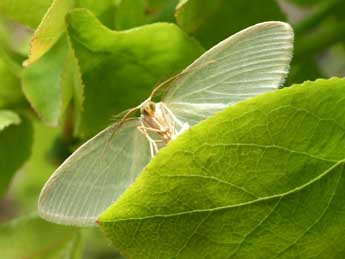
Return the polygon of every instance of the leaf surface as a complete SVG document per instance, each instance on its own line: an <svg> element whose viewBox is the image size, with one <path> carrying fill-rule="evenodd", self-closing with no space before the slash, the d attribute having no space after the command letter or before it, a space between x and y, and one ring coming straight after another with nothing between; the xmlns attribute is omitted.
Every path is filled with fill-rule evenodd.
<svg viewBox="0 0 345 259"><path fill-rule="evenodd" d="M196 0L182 0L177 7L175 16L180 27L197 38L206 48L208 48L231 35L245 28L260 22L272 20L281 21L286 20L285 16L280 9L276 1L272 0L256 1L252 1L249 6L246 1L238 0L233 1L221 0L208 0L204 1Z"/></svg>
<svg viewBox="0 0 345 259"><path fill-rule="evenodd" d="M0 197L2 196L6 189L12 177L15 173L23 164L29 157L31 148L32 140L32 130L31 125L28 120L24 117L19 117L19 115L12 111L8 110L0 110Z"/></svg>
<svg viewBox="0 0 345 259"><path fill-rule="evenodd" d="M63 79L62 74L64 66L68 64L66 58L68 55L67 41L66 37L62 37L53 48L48 51L43 57L33 64L24 69L22 79L23 90L26 97L40 118L47 124L51 126L56 126L61 118L64 108L66 108L66 103L70 100L72 93L71 87L62 88Z"/></svg>
<svg viewBox="0 0 345 259"><path fill-rule="evenodd" d="M0 58L0 76L1 80L0 85L0 106L1 108L6 107L6 108L15 106L16 104L23 103L24 100L22 91L21 90L20 80L16 74L11 70L7 62L1 57Z"/></svg>
<svg viewBox="0 0 345 259"><path fill-rule="evenodd" d="M76 228L67 227L51 224L35 216L28 216L11 221L0 225L0 248L2 257L8 259L28 258L47 259L59 259L61 258L76 259L80 258L81 243L80 234Z"/></svg>
<svg viewBox="0 0 345 259"><path fill-rule="evenodd" d="M31 40L29 57L25 64L28 65L36 61L48 51L59 39L65 30L65 17L68 11L72 8L74 4L74 0L54 0L44 16L39 26L35 31Z"/></svg>
<svg viewBox="0 0 345 259"><path fill-rule="evenodd" d="M88 11L84 9L74 9L68 17L68 30L72 45L80 67L81 75L84 86L81 90L84 100L84 110L81 116L79 133L83 135L90 136L109 125L111 117L117 113L137 105L146 99L157 81L164 79L168 76L179 71L201 54L203 50L197 42L186 35L175 24L157 23L123 31L112 31L104 26Z"/></svg>
<svg viewBox="0 0 345 259"><path fill-rule="evenodd" d="M30 47L30 51L28 59L24 65L29 65L35 62L49 50L59 39L66 29L65 19L68 12L73 8L77 6L85 7L89 9L98 17L107 24L112 24L114 19L112 13L116 12L115 11L115 6L110 0L99 2L92 1L88 0L82 0L78 1L74 0L54 0L43 17L41 22L38 27L35 31L32 37Z"/></svg>
<svg viewBox="0 0 345 259"><path fill-rule="evenodd" d="M27 0L23 1L5 0L0 0L0 14L1 14L15 21L23 24L31 28L36 28L39 24L44 14L50 5L53 0Z"/></svg>
<svg viewBox="0 0 345 259"><path fill-rule="evenodd" d="M174 14L178 0L134 0L120 0L116 5L115 28L119 30L128 29L139 26L145 24L161 21L172 22L176 21L175 20Z"/></svg>
<svg viewBox="0 0 345 259"><path fill-rule="evenodd" d="M11 125L16 125L20 124L21 121L19 116L16 113L9 110L0 110L0 131L1 131L5 128Z"/></svg>
<svg viewBox="0 0 345 259"><path fill-rule="evenodd" d="M22 58L19 54L14 51L11 45L10 35L11 31L5 25L0 22L0 79L0 108L11 108L17 105L24 103L24 97L21 88L19 75L21 70L19 63L21 62Z"/></svg>
<svg viewBox="0 0 345 259"><path fill-rule="evenodd" d="M252 98L228 108L193 127L161 150L127 191L98 218L101 228L123 254L131 258L249 258L255 254L256 258L293 258L297 256L304 258L343 258L345 253L344 241L345 207L345 177L344 173L345 143L345 79L334 78L296 85Z"/></svg>

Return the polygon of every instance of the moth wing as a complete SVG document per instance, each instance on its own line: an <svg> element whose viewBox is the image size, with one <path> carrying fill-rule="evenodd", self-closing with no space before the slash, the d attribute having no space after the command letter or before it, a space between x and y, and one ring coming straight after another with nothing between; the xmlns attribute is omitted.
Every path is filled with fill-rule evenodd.
<svg viewBox="0 0 345 259"><path fill-rule="evenodd" d="M188 67L168 85L166 93L162 100L182 122L187 122L192 125L207 117L215 112L246 98L275 89L282 85L288 72L290 62L292 57L293 41L294 36L293 31L289 24L281 22L263 22L248 28L224 40L206 52Z"/></svg>
<svg viewBox="0 0 345 259"><path fill-rule="evenodd" d="M40 216L49 221L60 224L83 226L94 226L99 215L119 197L134 180L151 159L148 142L144 135L136 129L140 124L139 118L125 120L121 126L116 124L107 128L88 141L75 151L53 174L49 179L43 188L40 195L38 207Z"/></svg>

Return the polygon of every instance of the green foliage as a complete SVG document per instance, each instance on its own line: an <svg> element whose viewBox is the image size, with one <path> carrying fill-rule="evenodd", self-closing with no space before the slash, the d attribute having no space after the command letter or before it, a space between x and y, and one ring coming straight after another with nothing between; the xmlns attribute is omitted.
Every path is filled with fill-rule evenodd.
<svg viewBox="0 0 345 259"><path fill-rule="evenodd" d="M342 194L344 104L342 99L345 85L344 80L337 78L312 82L301 82L331 76L345 77L345 22L343 12L345 5L343 0L288 0L284 1L173 0L0 0L0 196L8 195L10 203L4 210L0 199L0 220L10 210L18 209L17 214L35 211L40 189L54 169L82 142L110 124L113 116L144 101L155 86L180 71L213 45L244 28L259 22L272 20L289 21L296 33L294 57L286 85L300 84L243 102L216 115L192 129L162 150L121 198L100 219L101 228L121 252L132 258L199 258L204 257L275 258L343 258L344 198ZM51 225L35 217L28 217L0 224L0 257L14 259L26 257L41 258L79 258L81 249L80 234L74 229ZM91 258L113 258L116 253L109 254L106 248L94 244L106 242L90 234L93 238L87 237L87 249Z"/></svg>
<svg viewBox="0 0 345 259"><path fill-rule="evenodd" d="M27 65L34 62L40 58L44 54L56 43L65 30L65 17L67 13L73 6L73 0L54 0L51 6L45 15L36 31L34 33L31 42L29 57Z"/></svg>
<svg viewBox="0 0 345 259"><path fill-rule="evenodd" d="M0 13L5 16L15 21L23 24L31 28L34 28L38 26L43 16L53 0L28 0L22 1L4 0L0 0Z"/></svg>
<svg viewBox="0 0 345 259"><path fill-rule="evenodd" d="M23 116L19 118L19 115L12 111L6 110L0 110L0 173L0 197L4 194L5 190L13 175L29 157L31 148L32 140L32 130L31 125L28 119Z"/></svg>
<svg viewBox="0 0 345 259"><path fill-rule="evenodd" d="M24 69L22 79L23 90L27 98L31 105L37 113L39 117L49 125L56 126L62 114L63 110L66 106L63 102L63 100L68 101L71 96L71 88L66 89L66 91L62 91L62 73L65 62L65 57L67 56L66 37L63 37L49 52L38 61Z"/></svg>
<svg viewBox="0 0 345 259"><path fill-rule="evenodd" d="M247 1L239 0L234 1L218 0L210 1L188 0L184 0L177 6L176 15L177 23L187 32L195 36L204 46L208 48L225 38L249 26L264 21L275 20L284 21L285 17L275 0L252 1L249 6Z"/></svg>
<svg viewBox="0 0 345 259"><path fill-rule="evenodd" d="M24 98L23 95L21 91L20 81L16 74L13 73L13 72L8 65L9 64L0 57L0 76L1 80L0 89L0 108L3 107L12 107L23 102Z"/></svg>
<svg viewBox="0 0 345 259"><path fill-rule="evenodd" d="M137 1L129 0L119 0L116 6L115 23L115 28L120 30L129 29L138 26L150 23L159 22L159 21L174 22L174 17L175 7L179 0L135 0Z"/></svg>
<svg viewBox="0 0 345 259"><path fill-rule="evenodd" d="M21 88L19 70L20 70L19 63L22 59L21 55L17 53L11 48L10 43L9 31L0 21L0 76L1 80L0 87L0 108L10 108L22 105L25 101Z"/></svg>
<svg viewBox="0 0 345 259"><path fill-rule="evenodd" d="M99 218L100 226L106 234L121 251L131 258L199 258L203 257L222 258L250 258L254 253L259 258L290 258L297 254L303 258L312 258L315 254L319 258L339 258L345 255L342 249L333 249L342 244L344 235L342 226L345 222L344 190L344 134L345 122L343 109L344 105L345 79L334 79L309 82L256 97L233 106L195 126L161 151L150 163L134 184Z"/></svg>
<svg viewBox="0 0 345 259"><path fill-rule="evenodd" d="M16 125L20 124L21 121L19 116L15 113L9 110L0 110L0 131L1 131L5 128L11 125Z"/></svg>
<svg viewBox="0 0 345 259"><path fill-rule="evenodd" d="M28 258L47 259L59 259L63 258L76 259L80 258L81 252L81 237L77 229L69 227L60 226L48 223L35 216L28 216L26 217L11 221L0 226L0 241L1 257L8 259Z"/></svg>

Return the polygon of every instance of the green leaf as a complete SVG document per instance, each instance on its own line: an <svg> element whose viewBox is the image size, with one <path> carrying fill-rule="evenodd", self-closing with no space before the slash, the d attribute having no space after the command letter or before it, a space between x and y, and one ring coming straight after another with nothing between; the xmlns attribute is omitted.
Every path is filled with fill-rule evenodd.
<svg viewBox="0 0 345 259"><path fill-rule="evenodd" d="M102 2L86 0L82 0L78 1L74 0L54 0L49 8L45 14L41 22L38 27L35 31L31 40L29 57L27 61L26 60L26 65L30 65L36 61L48 51L59 39L66 29L65 18L69 10L76 6L80 6L85 7L93 11L95 15L101 17L103 21L109 24L113 24L113 14L109 18L109 13L114 13L115 7L111 0L103 1Z"/></svg>
<svg viewBox="0 0 345 259"><path fill-rule="evenodd" d="M345 189L345 118L344 114L345 96L345 79L335 79L319 80L289 87L256 97L237 104L215 115L193 127L159 152L129 189L122 195L118 201L99 217L100 227L122 253L132 258L253 258L296 258L344 258Z"/></svg>
<svg viewBox="0 0 345 259"><path fill-rule="evenodd" d="M39 24L44 14L50 5L53 0L28 0L22 1L4 0L0 0L0 14L1 14L15 21L25 25L31 28L36 28Z"/></svg>
<svg viewBox="0 0 345 259"><path fill-rule="evenodd" d="M20 124L21 121L19 115L9 110L0 110L0 131L1 131L5 128L11 125L16 125Z"/></svg>
<svg viewBox="0 0 345 259"><path fill-rule="evenodd" d="M81 258L81 241L79 231L75 228L62 226L51 224L42 220L35 216L29 216L11 221L5 224L0 225L0 241L1 257L8 259L28 258L43 259L58 259L63 258L76 259Z"/></svg>
<svg viewBox="0 0 345 259"><path fill-rule="evenodd" d="M175 20L174 13L178 0L135 0L137 1L129 0L119 0L116 6L115 28L119 30L128 29L142 25L150 23L159 22L157 21L174 22Z"/></svg>
<svg viewBox="0 0 345 259"><path fill-rule="evenodd" d="M70 87L63 87L62 83L63 81L62 74L65 66L69 65L69 60L65 58L68 56L68 46L66 37L62 37L56 45L46 53L43 57L33 64L24 69L22 79L23 91L28 100L41 119L47 124L53 126L57 125L72 95L72 91Z"/></svg>
<svg viewBox="0 0 345 259"><path fill-rule="evenodd" d="M29 158L30 154L32 139L32 130L31 125L28 120L24 117L20 117L15 113L11 111L7 110L0 110L0 197L2 196L15 172L22 166L25 161Z"/></svg>
<svg viewBox="0 0 345 259"><path fill-rule="evenodd" d="M35 31L31 40L30 52L26 65L28 65L36 61L48 51L58 40L65 31L65 17L68 11L72 8L74 4L74 0L54 0L42 20L36 31Z"/></svg>
<svg viewBox="0 0 345 259"><path fill-rule="evenodd" d="M113 1L115 0L104 0L100 1L90 0L78 0L77 4L76 2L76 7L85 8L89 10L105 25L110 28L114 28L114 22L115 10L116 2L119 0Z"/></svg>
<svg viewBox="0 0 345 259"><path fill-rule="evenodd" d="M176 14L176 20L180 27L197 38L204 46L208 48L229 36L247 27L263 21L274 20L286 21L285 16L280 9L276 1L272 0L256 1L251 1L249 5L248 2L241 0L225 1L227 0L182 0L177 7Z"/></svg>
<svg viewBox="0 0 345 259"><path fill-rule="evenodd" d="M88 11L84 9L75 9L68 17L68 30L72 45L79 63L84 88L78 92L83 92L84 102L84 110L81 116L79 133L88 136L93 135L111 122L110 118L117 113L137 105L147 98L152 89L157 82L179 71L201 54L203 50L197 42L187 36L175 24L159 23L148 25L125 31L112 31L104 26Z"/></svg>
<svg viewBox="0 0 345 259"><path fill-rule="evenodd" d="M0 85L0 108L7 107L12 107L16 106L16 105L24 102L24 97L21 88L20 80L16 74L15 74L6 60L0 56L0 76L1 80Z"/></svg>

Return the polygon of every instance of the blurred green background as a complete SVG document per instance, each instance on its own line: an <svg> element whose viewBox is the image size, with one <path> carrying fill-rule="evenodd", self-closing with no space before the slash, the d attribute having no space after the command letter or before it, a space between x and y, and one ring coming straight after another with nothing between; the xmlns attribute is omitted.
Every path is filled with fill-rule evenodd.
<svg viewBox="0 0 345 259"><path fill-rule="evenodd" d="M101 1L83 0L0 0L0 7L0 244L1 258L122 258L97 229L79 229L51 224L38 218L36 208L38 196L42 186L57 166L80 144L111 123L114 115L139 103L146 98L155 85L184 68L206 50L227 37L257 22L276 20L289 22L295 29L295 45L294 56L286 86L308 80L345 75L345 0L249 0L105 0Z"/></svg>

